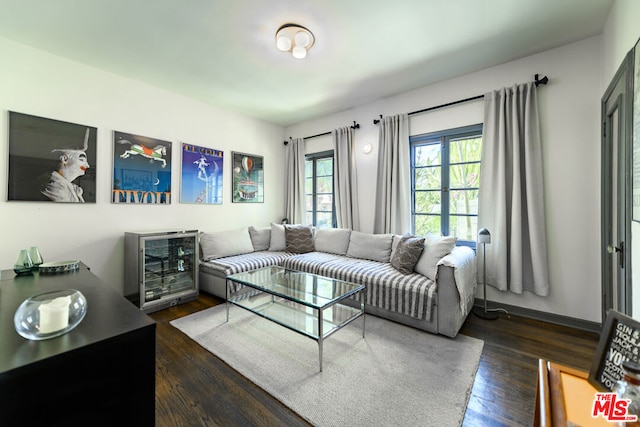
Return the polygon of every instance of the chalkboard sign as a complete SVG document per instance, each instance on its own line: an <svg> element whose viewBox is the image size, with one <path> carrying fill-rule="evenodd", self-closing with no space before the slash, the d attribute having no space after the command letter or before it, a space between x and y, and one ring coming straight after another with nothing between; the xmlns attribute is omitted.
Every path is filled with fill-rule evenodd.
<svg viewBox="0 0 640 427"><path fill-rule="evenodd" d="M623 378L622 361L629 360L635 363L640 363L640 322L614 310L609 310L601 335L595 357L589 375L589 382L600 391L612 391L617 381Z"/></svg>

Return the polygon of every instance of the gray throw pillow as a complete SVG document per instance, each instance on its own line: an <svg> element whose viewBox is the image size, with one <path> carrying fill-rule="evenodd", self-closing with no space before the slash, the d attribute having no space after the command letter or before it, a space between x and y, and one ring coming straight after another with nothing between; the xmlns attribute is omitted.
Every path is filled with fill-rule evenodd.
<svg viewBox="0 0 640 427"><path fill-rule="evenodd" d="M349 229L323 228L318 228L315 233L315 238L314 242L316 251L336 254L341 255L346 255L349 245L351 230Z"/></svg>
<svg viewBox="0 0 640 427"><path fill-rule="evenodd" d="M315 250L312 231L310 227L299 225L285 225L284 227L285 231L286 247L287 252L296 253L305 253L312 252Z"/></svg>
<svg viewBox="0 0 640 427"><path fill-rule="evenodd" d="M281 224L271 223L271 231L270 240L269 251L286 251L286 245L284 225Z"/></svg>
<svg viewBox="0 0 640 427"><path fill-rule="evenodd" d="M392 246L390 255L390 259L393 258L395 252L399 243L403 236L404 235L392 234Z"/></svg>
<svg viewBox="0 0 640 427"><path fill-rule="evenodd" d="M271 237L271 227L259 227L249 226L249 232L254 251L264 251L269 249Z"/></svg>
<svg viewBox="0 0 640 427"><path fill-rule="evenodd" d="M390 262L392 266L402 274L409 274L413 273L415 265L416 265L423 251L425 239L424 237L418 237L407 234L402 237L398 243L392 256Z"/></svg>
<svg viewBox="0 0 640 427"><path fill-rule="evenodd" d="M230 256L254 252L254 250L247 227L242 229L208 233L201 233L200 238L201 256L204 261Z"/></svg>
<svg viewBox="0 0 640 427"><path fill-rule="evenodd" d="M389 263L392 244L392 234L372 234L355 231L351 231L350 240L347 256L357 258Z"/></svg>

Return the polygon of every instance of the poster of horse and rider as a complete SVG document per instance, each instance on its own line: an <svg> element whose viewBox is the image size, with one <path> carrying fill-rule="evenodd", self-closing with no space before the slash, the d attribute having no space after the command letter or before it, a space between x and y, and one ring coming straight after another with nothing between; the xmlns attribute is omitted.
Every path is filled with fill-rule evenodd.
<svg viewBox="0 0 640 427"><path fill-rule="evenodd" d="M46 201L68 203L96 203L96 150L97 128L85 125L71 123L10 111L9 116L9 154L8 201Z"/></svg>
<svg viewBox="0 0 640 427"><path fill-rule="evenodd" d="M171 204L171 142L152 138L115 131L113 149L113 162L114 168L112 194L111 203L138 204Z"/></svg>

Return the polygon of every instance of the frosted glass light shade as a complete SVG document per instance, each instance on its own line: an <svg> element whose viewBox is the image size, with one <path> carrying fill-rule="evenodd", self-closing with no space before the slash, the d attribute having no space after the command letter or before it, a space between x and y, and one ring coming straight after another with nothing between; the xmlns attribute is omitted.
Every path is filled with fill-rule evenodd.
<svg viewBox="0 0 640 427"><path fill-rule="evenodd" d="M279 37L278 35L276 42L277 48L281 51L285 52L290 50L292 46L292 44L291 40L288 36L284 35L280 35Z"/></svg>
<svg viewBox="0 0 640 427"><path fill-rule="evenodd" d="M307 54L307 50L303 47L299 46L295 46L292 51L293 56L297 59L301 59L305 58Z"/></svg>
<svg viewBox="0 0 640 427"><path fill-rule="evenodd" d="M314 45L315 39L312 33L306 28L296 24L287 23L281 26L276 33L276 46L280 51L287 52L291 52L294 57L298 59L305 58L309 49Z"/></svg>
<svg viewBox="0 0 640 427"><path fill-rule="evenodd" d="M294 38L296 46L299 46L305 48L309 45L310 41L311 41L309 33L305 31L298 31L295 36Z"/></svg>

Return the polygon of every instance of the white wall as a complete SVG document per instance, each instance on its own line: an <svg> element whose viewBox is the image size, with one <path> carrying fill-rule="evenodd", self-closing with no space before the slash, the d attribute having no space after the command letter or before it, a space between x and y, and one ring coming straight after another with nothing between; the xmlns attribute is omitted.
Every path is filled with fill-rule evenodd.
<svg viewBox="0 0 640 427"><path fill-rule="evenodd" d="M622 61L627 54L634 46L640 37L640 27L638 23L640 16L640 3L636 0L616 0L609 15L603 34L604 56L604 87L606 88L614 76ZM631 244L632 256L632 283L634 284L632 292L632 316L640 320L640 223L632 221L632 240ZM635 73L640 73L640 70L635 70ZM640 51L635 53L640 56ZM636 88L636 93L640 89Z"/></svg>
<svg viewBox="0 0 640 427"><path fill-rule="evenodd" d="M0 155L3 159L0 177L0 268L11 268L21 248L38 245L46 261L80 259L111 286L122 293L124 257L123 232L130 231L177 229L222 230L252 225L266 225L283 217L283 172L284 165L283 128L216 108L143 84L107 73L5 40L0 39L0 149ZM95 204L58 204L51 202L7 202L7 181L8 147L7 110L97 127L97 200ZM222 205L201 205L181 204L174 189L172 205L126 205L110 203L112 175L113 135L114 130L151 137L173 142L172 159L172 188L179 189L180 146L182 142L224 150L224 200ZM264 156L265 178L265 202L259 205L231 203L231 151L238 151Z"/></svg>
<svg viewBox="0 0 640 427"><path fill-rule="evenodd" d="M603 33L603 49L604 55L603 59L604 79L605 88L612 79L625 56L634 46L640 36L640 26L638 22L640 18L640 3L636 0L615 0L604 28Z"/></svg>
<svg viewBox="0 0 640 427"><path fill-rule="evenodd" d="M377 128L371 121L379 116L412 111L481 94L494 89L532 80L535 73L549 76L549 85L540 87L538 92L542 127L545 195L549 252L551 293L549 297L539 297L527 292L519 295L488 289L489 300L596 322L600 322L600 254L599 250L600 222L600 177L599 104L602 91L602 37L594 37L576 43L458 78L449 80L316 120L286 128L285 135L295 137L312 135L357 121L362 125L355 135L357 151L359 205L363 231L372 231L377 157L377 150L366 156L358 149L367 142L377 147ZM479 101L413 116L410 120L410 134L416 134L482 122L483 104ZM318 146L327 143L319 138L307 141L307 152L319 151Z"/></svg>

